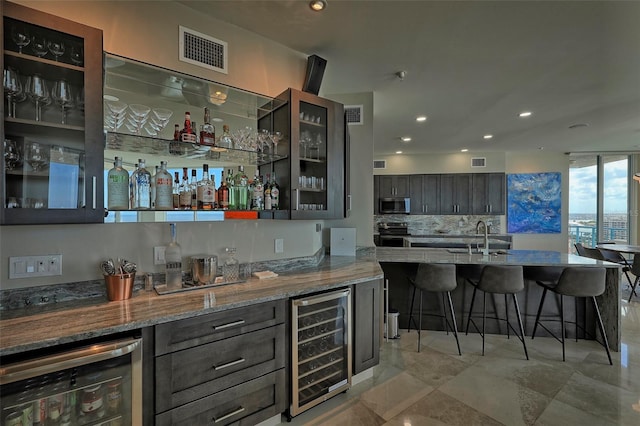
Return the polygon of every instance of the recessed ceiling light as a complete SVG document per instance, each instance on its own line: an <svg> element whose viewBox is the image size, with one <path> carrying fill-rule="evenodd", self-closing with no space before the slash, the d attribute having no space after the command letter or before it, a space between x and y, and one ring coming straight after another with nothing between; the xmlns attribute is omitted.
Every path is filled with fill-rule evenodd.
<svg viewBox="0 0 640 426"><path fill-rule="evenodd" d="M520 113L519 112L519 117L523 118L528 117L532 115L532 112L528 111L524 111Z"/></svg>
<svg viewBox="0 0 640 426"><path fill-rule="evenodd" d="M571 125L567 128L572 129L587 127L590 125L587 123L577 123L572 125Z"/></svg>
<svg viewBox="0 0 640 426"><path fill-rule="evenodd" d="M104 100L113 101L119 101L119 98L111 95L105 94L104 93L103 98Z"/></svg>
<svg viewBox="0 0 640 426"><path fill-rule="evenodd" d="M216 122L223 122L224 120L220 118L216 117L215 117L211 119L211 121Z"/></svg>
<svg viewBox="0 0 640 426"><path fill-rule="evenodd" d="M405 136L406 137L402 137L401 140L404 142L409 142L413 139L411 137Z"/></svg>
<svg viewBox="0 0 640 426"><path fill-rule="evenodd" d="M404 152L402 151L397 151L394 153L398 154L402 154Z"/></svg>
<svg viewBox="0 0 640 426"><path fill-rule="evenodd" d="M468 152L468 149L467 148L463 148L462 150L461 148L461 152Z"/></svg>
<svg viewBox="0 0 640 426"><path fill-rule="evenodd" d="M427 116L418 116L416 119L417 122L423 122L427 120Z"/></svg>
<svg viewBox="0 0 640 426"><path fill-rule="evenodd" d="M310 1L309 5L311 9L318 12L324 10L327 6L327 1L325 0L313 0L311 1Z"/></svg>
<svg viewBox="0 0 640 426"><path fill-rule="evenodd" d="M491 134L485 134L483 137L483 139L488 140L488 139L492 139L493 137L493 135Z"/></svg>

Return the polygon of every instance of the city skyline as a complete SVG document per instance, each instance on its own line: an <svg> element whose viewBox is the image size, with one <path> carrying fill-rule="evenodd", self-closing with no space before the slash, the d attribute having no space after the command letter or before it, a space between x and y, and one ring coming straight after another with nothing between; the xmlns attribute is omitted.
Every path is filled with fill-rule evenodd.
<svg viewBox="0 0 640 426"><path fill-rule="evenodd" d="M596 206L597 182L596 165L579 168L570 168L569 175L569 214L596 214ZM608 214L627 214L628 180L628 163L626 159L604 163L604 212Z"/></svg>

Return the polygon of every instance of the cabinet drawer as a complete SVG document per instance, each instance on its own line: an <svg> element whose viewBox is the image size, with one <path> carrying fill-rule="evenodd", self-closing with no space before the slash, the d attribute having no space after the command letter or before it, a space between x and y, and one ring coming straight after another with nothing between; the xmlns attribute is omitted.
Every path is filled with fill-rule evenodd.
<svg viewBox="0 0 640 426"><path fill-rule="evenodd" d="M233 309L173 322L156 326L155 351L156 356L196 346L279 324L285 322L286 308L285 300L280 300Z"/></svg>
<svg viewBox="0 0 640 426"><path fill-rule="evenodd" d="M240 335L188 349L167 354L156 358L156 412L161 412L223 390L276 370L285 366L285 324L280 325Z"/></svg>
<svg viewBox="0 0 640 426"><path fill-rule="evenodd" d="M160 426L169 425L223 425L233 424L244 425L254 425L264 420L283 412L286 408L286 397L285 374L284 368L218 393L206 397L156 416L156 425Z"/></svg>

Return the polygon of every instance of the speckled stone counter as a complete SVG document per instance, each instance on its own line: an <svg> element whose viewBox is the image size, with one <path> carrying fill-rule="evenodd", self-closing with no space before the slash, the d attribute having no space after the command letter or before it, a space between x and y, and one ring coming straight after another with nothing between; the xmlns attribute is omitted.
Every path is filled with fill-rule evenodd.
<svg viewBox="0 0 640 426"><path fill-rule="evenodd" d="M374 258L333 257L327 256L316 266L297 269L290 272L280 271L280 277L260 280L254 277L242 283L159 296L154 291L137 293L129 300L109 302L104 298L86 299L60 303L44 308L27 308L0 312L0 357L22 352L141 328L157 324L272 300L284 299L310 293L356 284L383 277L382 269Z"/></svg>
<svg viewBox="0 0 640 426"><path fill-rule="evenodd" d="M552 251L522 250L508 250L506 254L494 254L485 256L481 254L453 253L445 249L393 247L378 247L376 251L376 259L380 262L387 277L394 276L396 283L390 282L390 297L395 295L396 304L401 304L410 299L409 288L407 278L414 276L418 263L452 263L458 265L459 276L465 274L478 275L483 265L519 265L523 266L527 286L522 296L524 307L520 307L531 325L533 319L526 312L535 314L540 297L540 288L535 282L537 274L542 274L547 270L574 266L603 267L607 268L605 293L597 297L610 348L616 351L620 351L620 288L621 270L618 264ZM461 311L468 307L468 290L463 277L459 282L456 297ZM456 316L460 316L459 324L462 324L463 312L456 312ZM400 308L400 316L403 318L403 308L389 304L395 308ZM595 327L594 323L590 322L588 327ZM408 308L404 316L408 318Z"/></svg>

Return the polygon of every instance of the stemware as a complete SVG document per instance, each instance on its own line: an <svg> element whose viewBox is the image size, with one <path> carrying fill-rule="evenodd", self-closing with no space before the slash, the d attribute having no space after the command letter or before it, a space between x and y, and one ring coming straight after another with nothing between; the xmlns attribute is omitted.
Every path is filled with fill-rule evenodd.
<svg viewBox="0 0 640 426"><path fill-rule="evenodd" d="M23 94L23 90L22 85L17 71L10 67L3 70L3 83L6 99L7 97L7 113L8 117L15 117L15 102L16 98Z"/></svg>
<svg viewBox="0 0 640 426"><path fill-rule="evenodd" d="M276 132L272 132L270 137L273 147L272 151L274 156L278 154L277 148L278 144L282 139L282 133L278 131L274 131Z"/></svg>
<svg viewBox="0 0 640 426"><path fill-rule="evenodd" d="M31 50L36 56L41 58L47 55L48 51L49 51L46 38L41 35L34 35L31 40Z"/></svg>
<svg viewBox="0 0 640 426"><path fill-rule="evenodd" d="M27 46L31 41L28 30L27 30L26 26L16 24L11 27L11 38L18 47L18 52L22 54L23 47Z"/></svg>
<svg viewBox="0 0 640 426"><path fill-rule="evenodd" d="M55 82L52 93L52 97L55 102L61 107L62 114L61 121L62 124L66 124L66 109L72 107L74 102L74 98L71 86L66 80L62 79Z"/></svg>
<svg viewBox="0 0 640 426"><path fill-rule="evenodd" d="M55 40L50 40L47 42L47 46L49 50L54 56L55 61L58 61L58 58L62 56L65 52L65 44L61 40L57 40L53 39Z"/></svg>
<svg viewBox="0 0 640 426"><path fill-rule="evenodd" d="M4 157L5 165L7 170L12 170L22 165L22 159L19 151L15 141L8 139L4 139Z"/></svg>
<svg viewBox="0 0 640 426"><path fill-rule="evenodd" d="M51 100L50 99L49 92L45 79L38 74L33 75L28 77L27 82L26 92L28 97L35 103L35 120L40 122L41 116L41 106Z"/></svg>
<svg viewBox="0 0 640 426"><path fill-rule="evenodd" d="M139 104L129 104L129 115L126 126L129 131L135 134L140 134L143 127L147 121L151 112L151 108L145 105Z"/></svg>
<svg viewBox="0 0 640 426"><path fill-rule="evenodd" d="M106 115L105 116L105 127L110 130L115 131L123 124L124 120L123 112L127 109L128 105L123 102L115 100L106 100L105 103L107 107L105 110Z"/></svg>
<svg viewBox="0 0 640 426"><path fill-rule="evenodd" d="M43 170L46 166L48 162L48 159L44 150L38 143L34 142L29 145L26 158L27 163L31 166L34 171L37 172Z"/></svg>
<svg viewBox="0 0 640 426"><path fill-rule="evenodd" d="M82 45L78 44L72 44L70 48L70 57L71 61L74 65L81 66L83 65L84 59L84 49Z"/></svg>

